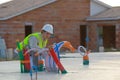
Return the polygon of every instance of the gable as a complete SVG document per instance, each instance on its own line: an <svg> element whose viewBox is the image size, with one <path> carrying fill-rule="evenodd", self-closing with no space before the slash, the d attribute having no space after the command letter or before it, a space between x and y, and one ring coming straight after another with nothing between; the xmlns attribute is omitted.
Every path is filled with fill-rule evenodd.
<svg viewBox="0 0 120 80"><path fill-rule="evenodd" d="M90 5L90 16L95 15L108 9L112 7L100 1L96 0L91 0Z"/></svg>

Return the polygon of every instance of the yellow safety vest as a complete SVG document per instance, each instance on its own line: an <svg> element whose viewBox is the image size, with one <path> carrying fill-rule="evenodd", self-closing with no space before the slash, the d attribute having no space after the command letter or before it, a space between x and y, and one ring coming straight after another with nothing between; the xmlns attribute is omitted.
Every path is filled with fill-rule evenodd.
<svg viewBox="0 0 120 80"><path fill-rule="evenodd" d="M35 33L28 35L20 44L20 50L24 50L22 49L27 48L25 47L29 45L29 38L32 36L36 37L39 42L38 41L38 45L41 49L42 48L46 47L46 45L48 41L48 40L43 41L41 33Z"/></svg>

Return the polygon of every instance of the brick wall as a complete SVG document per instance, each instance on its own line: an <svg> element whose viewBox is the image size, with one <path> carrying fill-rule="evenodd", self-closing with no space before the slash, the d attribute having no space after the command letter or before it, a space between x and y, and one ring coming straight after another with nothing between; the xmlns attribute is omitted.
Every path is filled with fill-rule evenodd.
<svg viewBox="0 0 120 80"><path fill-rule="evenodd" d="M6 44L8 48L14 48L16 43L17 38L18 39L22 40L20 39L23 39L24 33L24 28L22 26L24 25L13 23L9 22L11 23L7 22L2 23L4 22L0 22L0 36L5 39Z"/></svg>
<svg viewBox="0 0 120 80"><path fill-rule="evenodd" d="M97 41L97 25L95 24L91 24L87 27L90 28L87 30L89 30L88 34L89 38L89 41L88 46L90 47L87 47L93 51L98 51L97 48L98 50Z"/></svg>
<svg viewBox="0 0 120 80"><path fill-rule="evenodd" d="M117 25L116 26L116 48L120 49L120 24L119 24Z"/></svg>

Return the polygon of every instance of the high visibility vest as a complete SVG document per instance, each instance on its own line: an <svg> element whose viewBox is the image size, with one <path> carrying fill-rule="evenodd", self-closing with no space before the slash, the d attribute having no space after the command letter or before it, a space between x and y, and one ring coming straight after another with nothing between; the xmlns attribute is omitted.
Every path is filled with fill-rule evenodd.
<svg viewBox="0 0 120 80"><path fill-rule="evenodd" d="M20 44L20 50L24 50L23 49L27 47L25 46L29 46L29 38L33 36L37 38L36 39L38 40L38 43L37 43L40 48L42 48L46 47L46 45L48 41L48 40L43 41L42 38L42 37L41 33L35 33L28 35Z"/></svg>

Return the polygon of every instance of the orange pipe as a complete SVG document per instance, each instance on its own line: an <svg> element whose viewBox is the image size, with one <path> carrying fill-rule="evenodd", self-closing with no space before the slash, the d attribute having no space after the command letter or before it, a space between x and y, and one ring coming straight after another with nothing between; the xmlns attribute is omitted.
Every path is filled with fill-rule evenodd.
<svg viewBox="0 0 120 80"><path fill-rule="evenodd" d="M75 48L72 46L70 42L66 41L64 41L63 47L65 47L71 50L71 52L75 52Z"/></svg>

